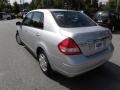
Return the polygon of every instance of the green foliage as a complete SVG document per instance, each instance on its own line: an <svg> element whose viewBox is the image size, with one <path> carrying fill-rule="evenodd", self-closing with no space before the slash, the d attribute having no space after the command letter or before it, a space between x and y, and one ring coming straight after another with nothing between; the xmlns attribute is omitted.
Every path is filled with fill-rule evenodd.
<svg viewBox="0 0 120 90"><path fill-rule="evenodd" d="M28 9L30 8L30 4L26 2L23 4L23 8Z"/></svg>
<svg viewBox="0 0 120 90"><path fill-rule="evenodd" d="M31 5L32 9L39 8L60 8L73 9L77 10L84 9L89 9L90 7L97 8L98 6L98 0L92 0L92 6L91 4L91 0L32 0Z"/></svg>
<svg viewBox="0 0 120 90"><path fill-rule="evenodd" d="M13 4L12 8L12 12L16 13L17 14L24 9L28 9L29 10L31 8L29 3L25 2L24 4L19 4L15 1Z"/></svg>
<svg viewBox="0 0 120 90"><path fill-rule="evenodd" d="M106 9L110 11L113 10L115 10L117 5L117 0L109 0L106 5Z"/></svg>
<svg viewBox="0 0 120 90"><path fill-rule="evenodd" d="M35 5L34 0L32 0L30 4L30 9L35 9L36 8Z"/></svg>
<svg viewBox="0 0 120 90"><path fill-rule="evenodd" d="M8 1L6 0L0 0L0 11L6 10L5 9L8 4Z"/></svg>
<svg viewBox="0 0 120 90"><path fill-rule="evenodd" d="M13 5L13 9L14 13L18 14L20 10L19 8L19 4L16 2L14 2Z"/></svg>

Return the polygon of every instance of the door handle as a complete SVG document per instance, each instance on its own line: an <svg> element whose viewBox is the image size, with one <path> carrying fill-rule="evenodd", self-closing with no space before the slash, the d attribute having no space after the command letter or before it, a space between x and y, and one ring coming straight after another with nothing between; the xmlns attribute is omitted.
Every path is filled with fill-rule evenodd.
<svg viewBox="0 0 120 90"><path fill-rule="evenodd" d="M38 33L36 33L36 36L40 36L40 34Z"/></svg>
<svg viewBox="0 0 120 90"><path fill-rule="evenodd" d="M27 32L29 31L25 30L23 31Z"/></svg>

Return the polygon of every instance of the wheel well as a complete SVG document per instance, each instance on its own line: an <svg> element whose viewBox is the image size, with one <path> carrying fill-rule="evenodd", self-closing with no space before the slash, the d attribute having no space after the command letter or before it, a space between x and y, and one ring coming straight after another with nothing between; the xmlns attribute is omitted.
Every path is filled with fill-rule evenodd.
<svg viewBox="0 0 120 90"><path fill-rule="evenodd" d="M19 34L18 30L17 29L16 34Z"/></svg>
<svg viewBox="0 0 120 90"><path fill-rule="evenodd" d="M37 57L38 58L39 53L43 51L45 51L40 47L38 47L36 51Z"/></svg>

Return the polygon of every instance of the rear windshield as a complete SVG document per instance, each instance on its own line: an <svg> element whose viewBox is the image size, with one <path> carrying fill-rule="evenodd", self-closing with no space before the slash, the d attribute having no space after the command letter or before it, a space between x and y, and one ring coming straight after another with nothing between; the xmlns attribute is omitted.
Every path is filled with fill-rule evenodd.
<svg viewBox="0 0 120 90"><path fill-rule="evenodd" d="M60 27L70 28L75 27L83 27L96 26L96 23L91 20L90 18L83 14L79 12L71 11L55 11L51 12L57 23Z"/></svg>

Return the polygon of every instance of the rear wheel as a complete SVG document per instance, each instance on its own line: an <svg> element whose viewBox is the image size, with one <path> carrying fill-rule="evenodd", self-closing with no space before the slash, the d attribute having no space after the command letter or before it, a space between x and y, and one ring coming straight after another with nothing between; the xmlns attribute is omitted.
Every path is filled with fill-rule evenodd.
<svg viewBox="0 0 120 90"><path fill-rule="evenodd" d="M40 67L44 74L45 73L47 75L51 74L52 72L52 70L48 61L47 55L46 55L44 51L41 51L38 56L39 63Z"/></svg>

